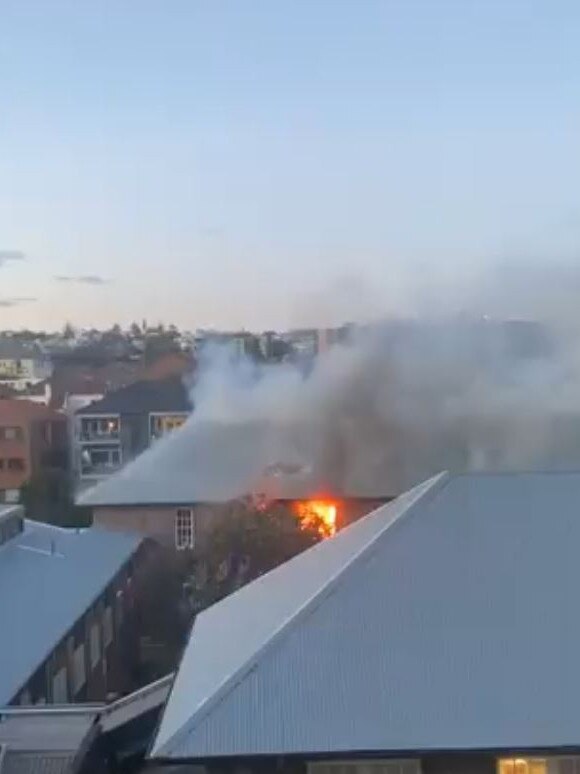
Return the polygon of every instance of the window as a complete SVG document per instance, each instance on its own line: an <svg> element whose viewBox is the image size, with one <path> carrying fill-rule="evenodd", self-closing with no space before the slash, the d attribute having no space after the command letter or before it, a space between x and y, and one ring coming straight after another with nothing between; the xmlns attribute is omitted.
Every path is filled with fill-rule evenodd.
<svg viewBox="0 0 580 774"><path fill-rule="evenodd" d="M20 498L20 490L16 489L6 489L4 496L4 501L7 503L18 503Z"/></svg>
<svg viewBox="0 0 580 774"><path fill-rule="evenodd" d="M165 434L174 430L182 426L188 418L188 414L185 413L181 414L150 414L150 434L151 438L160 438Z"/></svg>
<svg viewBox="0 0 580 774"><path fill-rule="evenodd" d="M116 594L115 615L115 625L118 631L122 625L124 612L124 598L123 591L119 590Z"/></svg>
<svg viewBox="0 0 580 774"><path fill-rule="evenodd" d="M84 449L81 456L82 472L86 473L91 472L109 472L119 467L121 462L121 456L119 446L110 447L105 446L91 449Z"/></svg>
<svg viewBox="0 0 580 774"><path fill-rule="evenodd" d="M106 648L112 643L113 639L113 622L112 609L109 605L105 609L103 617L103 632L104 648Z"/></svg>
<svg viewBox="0 0 580 774"><path fill-rule="evenodd" d="M68 702L67 672L66 667L62 667L54 676L52 682L52 703L63 704Z"/></svg>
<svg viewBox="0 0 580 774"><path fill-rule="evenodd" d="M539 758L541 757L521 758L502 758L497 761L497 774L580 774L580 757L563 757Z"/></svg>
<svg viewBox="0 0 580 774"><path fill-rule="evenodd" d="M497 774L547 774L547 770L546 759L542 758L507 758L498 760L497 770Z"/></svg>
<svg viewBox="0 0 580 774"><path fill-rule="evenodd" d="M195 541L195 533L194 514L192 509L178 509L176 514L175 527L175 543L178 550L190 549L194 547Z"/></svg>
<svg viewBox="0 0 580 774"><path fill-rule="evenodd" d="M101 653L100 630L98 620L97 622L92 623L90 629L90 659L91 669L93 669L99 664Z"/></svg>
<svg viewBox="0 0 580 774"><path fill-rule="evenodd" d="M7 466L8 470L13 471L24 471L25 467L24 460L21 458L9 458L7 462Z"/></svg>
<svg viewBox="0 0 580 774"><path fill-rule="evenodd" d="M85 648L84 644L80 644L74 651L73 656L73 668L72 683L73 693L76 695L83 687L86 681L85 652Z"/></svg>
<svg viewBox="0 0 580 774"><path fill-rule="evenodd" d="M22 428L13 426L5 426L0 428L0 439L7 440L21 440L23 436Z"/></svg>
<svg viewBox="0 0 580 774"><path fill-rule="evenodd" d="M353 761L319 762L308 764L308 774L420 774L421 769L419 760L363 760L359 761Z"/></svg>

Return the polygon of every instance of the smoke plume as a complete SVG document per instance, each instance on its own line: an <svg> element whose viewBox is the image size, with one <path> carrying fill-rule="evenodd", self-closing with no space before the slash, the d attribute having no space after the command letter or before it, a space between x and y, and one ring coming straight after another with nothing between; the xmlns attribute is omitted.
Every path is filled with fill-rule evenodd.
<svg viewBox="0 0 580 774"><path fill-rule="evenodd" d="M580 273L569 266L535 265L508 266L493 282L485 281L452 297L439 294L448 315L356 327L349 341L320 354L307 371L292 364L269 366L231 359L222 349L209 350L201 361L191 393L194 410L186 424L126 467L114 480L103 484L116 497L126 486L125 501L147 501L150 490L161 502L186 484L202 500L226 499L262 488L273 496L307 496L322 488L346 495L391 496L439 471L554 469L580 468L580 361L577 302ZM508 320L514 309L521 318Z"/></svg>

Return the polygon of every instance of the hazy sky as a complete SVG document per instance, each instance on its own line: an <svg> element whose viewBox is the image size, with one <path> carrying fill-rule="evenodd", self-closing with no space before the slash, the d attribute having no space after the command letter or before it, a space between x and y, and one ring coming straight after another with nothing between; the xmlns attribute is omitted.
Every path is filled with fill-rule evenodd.
<svg viewBox="0 0 580 774"><path fill-rule="evenodd" d="M291 325L364 312L415 310L431 286L477 274L478 267L512 256L545 259L576 255L580 233L580 2L571 0L0 0L0 326L60 326L66 318L83 325L146 318L194 327L204 325L263 327Z"/></svg>

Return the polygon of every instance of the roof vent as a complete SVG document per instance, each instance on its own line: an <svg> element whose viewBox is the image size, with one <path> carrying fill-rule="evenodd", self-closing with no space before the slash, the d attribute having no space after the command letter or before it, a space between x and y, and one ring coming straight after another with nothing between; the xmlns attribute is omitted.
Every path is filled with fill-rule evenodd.
<svg viewBox="0 0 580 774"><path fill-rule="evenodd" d="M4 544L17 535L23 532L24 528L23 508L20 505L8 508L0 509L0 546Z"/></svg>

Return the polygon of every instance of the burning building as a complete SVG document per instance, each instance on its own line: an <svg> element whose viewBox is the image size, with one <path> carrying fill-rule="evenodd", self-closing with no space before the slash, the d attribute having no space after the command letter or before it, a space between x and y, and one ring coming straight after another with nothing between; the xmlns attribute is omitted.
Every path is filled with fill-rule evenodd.
<svg viewBox="0 0 580 774"><path fill-rule="evenodd" d="M94 523L114 530L131 531L152 537L179 550L185 550L203 546L204 538L231 501L250 496L258 501L287 503L297 518L306 525L314 521L320 525L321 537L326 537L392 498L394 493L381 490L379 484L375 489L340 486L339 477L315 463L322 456L316 446L316 433L297 433L295 428L254 422L226 426L213 423L201 424L194 433L177 431L171 439L171 466L159 464L160 459L166 459L163 442L125 469L80 496L79 504L91 508ZM303 443L308 435L314 446Z"/></svg>

